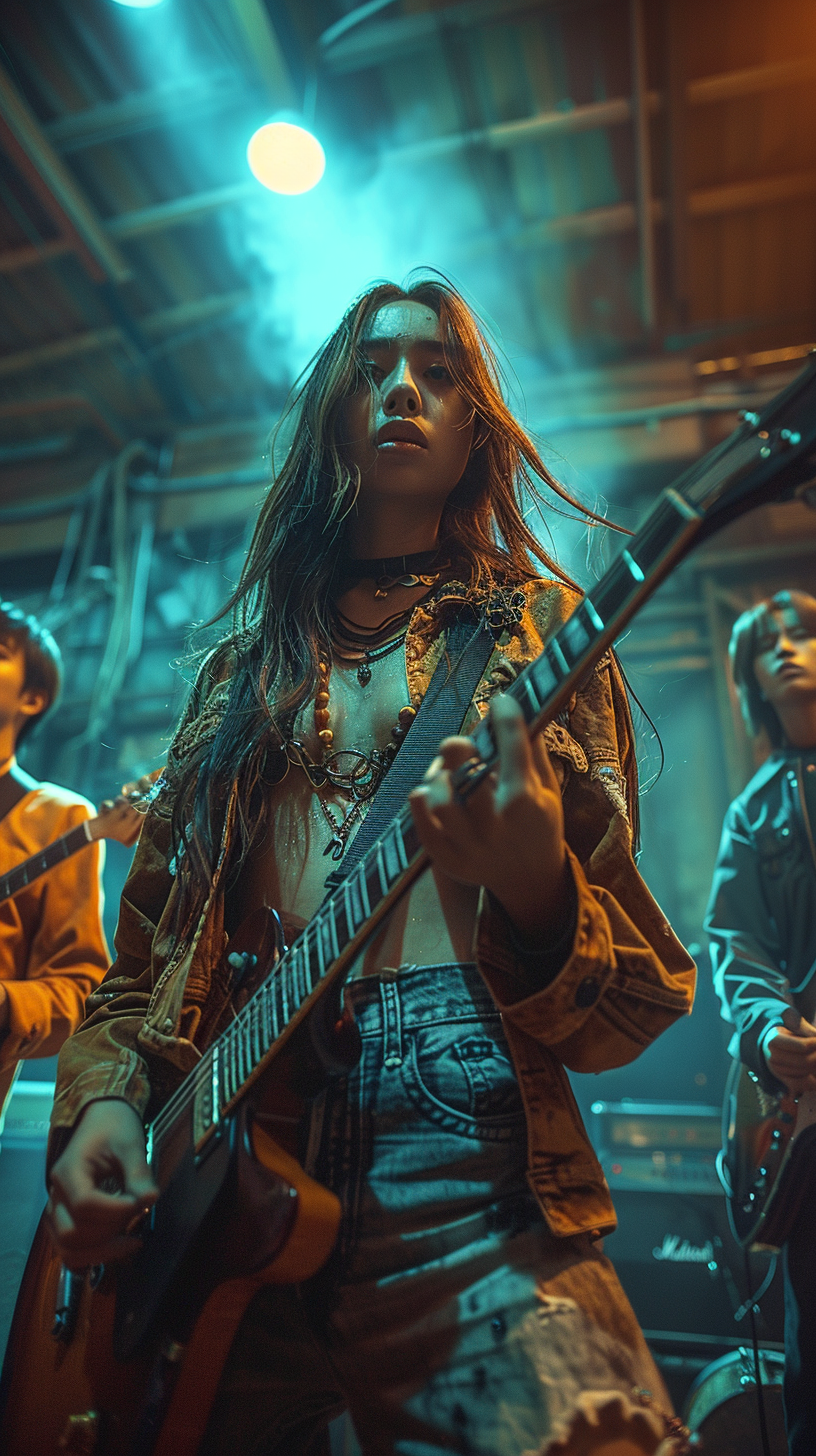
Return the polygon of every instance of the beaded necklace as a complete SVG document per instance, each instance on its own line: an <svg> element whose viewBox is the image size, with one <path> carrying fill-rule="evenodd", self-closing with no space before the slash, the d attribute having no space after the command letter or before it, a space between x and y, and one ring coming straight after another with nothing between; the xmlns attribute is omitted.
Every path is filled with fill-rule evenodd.
<svg viewBox="0 0 816 1456"><path fill-rule="evenodd" d="M313 711L315 730L322 749L321 764L317 766L323 780L352 802L339 821L321 795L313 774L309 775L317 794L319 807L333 834L324 852L337 861L342 857L351 831L362 817L364 805L373 797L392 763L417 711L410 703L400 709L397 720L390 730L390 740L384 748L367 753L357 749L334 751L334 731L329 727L330 677L332 660L341 666L356 667L356 677L362 688L370 682L372 666L403 647L414 608L414 604L394 615L374 629L362 628L335 609L332 624L332 651L318 661L318 682Z"/></svg>

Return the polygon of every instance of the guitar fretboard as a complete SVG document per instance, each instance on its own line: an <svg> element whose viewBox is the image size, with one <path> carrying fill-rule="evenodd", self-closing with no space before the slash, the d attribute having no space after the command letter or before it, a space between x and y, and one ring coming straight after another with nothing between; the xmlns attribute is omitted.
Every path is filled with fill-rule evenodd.
<svg viewBox="0 0 816 1456"><path fill-rule="evenodd" d="M92 836L87 832L86 821L65 834L41 851L30 857L0 878L0 902L11 897L62 861L69 858L91 840Z"/></svg>

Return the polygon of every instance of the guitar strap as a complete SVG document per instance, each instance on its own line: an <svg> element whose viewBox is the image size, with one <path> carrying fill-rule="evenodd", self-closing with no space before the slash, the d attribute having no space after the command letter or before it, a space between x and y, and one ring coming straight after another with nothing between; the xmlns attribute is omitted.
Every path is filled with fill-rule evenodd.
<svg viewBox="0 0 816 1456"><path fill-rule="evenodd" d="M16 764L0 778L0 821L5 818L21 799L38 786L38 782Z"/></svg>
<svg viewBox="0 0 816 1456"><path fill-rule="evenodd" d="M497 643L482 619L477 623L460 614L447 634L445 647L415 718L395 760L379 788L363 823L339 866L326 878L326 894L332 894L382 834L418 783L437 751L441 739L459 732L467 714L474 694Z"/></svg>

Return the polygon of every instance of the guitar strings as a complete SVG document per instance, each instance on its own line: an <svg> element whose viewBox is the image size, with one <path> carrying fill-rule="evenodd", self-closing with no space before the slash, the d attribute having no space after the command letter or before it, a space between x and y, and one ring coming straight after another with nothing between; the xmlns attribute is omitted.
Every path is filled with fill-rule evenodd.
<svg viewBox="0 0 816 1456"><path fill-rule="evenodd" d="M323 927L319 913L281 960L275 966L245 1007L241 1010L216 1044L205 1052L194 1071L188 1076L157 1115L151 1125L154 1142L163 1138L167 1126L194 1102L202 1085L212 1081L212 1071L215 1049L230 1043L229 1051L237 1051L237 1044L241 1036L251 1032L252 1009L264 994L271 997L276 1018L274 990L286 974L295 974L296 954L311 926ZM301 997L295 985L296 1012L307 997ZM327 972L323 972L307 996L324 980ZM270 1050L283 1033L285 1026L266 1050ZM258 1064L250 1054L250 1071Z"/></svg>

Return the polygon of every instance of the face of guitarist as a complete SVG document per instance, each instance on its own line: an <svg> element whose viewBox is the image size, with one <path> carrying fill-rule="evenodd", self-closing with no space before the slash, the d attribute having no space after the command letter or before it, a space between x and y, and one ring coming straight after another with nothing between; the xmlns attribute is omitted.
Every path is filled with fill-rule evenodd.
<svg viewBox="0 0 816 1456"><path fill-rule="evenodd" d="M10 637L0 638L0 763L13 754L18 734L26 719L41 713L45 705L46 696L43 690L25 686L26 664L23 649Z"/></svg>
<svg viewBox="0 0 816 1456"><path fill-rule="evenodd" d="M797 747L816 747L816 638L810 624L803 622L795 608L791 606L767 616L765 629L759 640L757 654L754 660L754 674L762 695L777 713L788 741Z"/></svg>
<svg viewBox="0 0 816 1456"><path fill-rule="evenodd" d="M432 310L414 300L387 304L371 320L362 343L369 379L344 403L344 454L359 473L360 486L351 527L352 539L358 519L365 520L369 533L377 536L380 523L387 519L399 523L391 541L366 542L364 554L394 554L433 546L442 507L466 469L473 438L473 413L457 388L446 365L439 318Z"/></svg>

